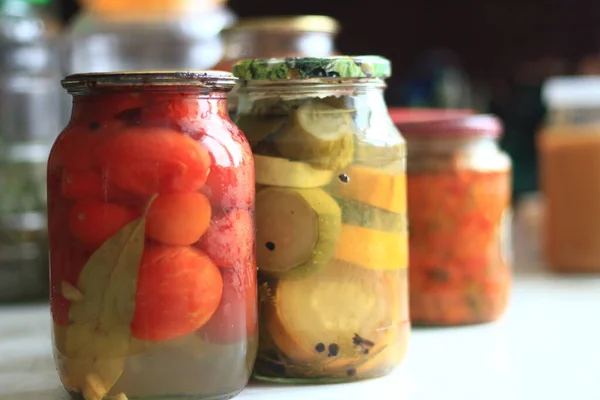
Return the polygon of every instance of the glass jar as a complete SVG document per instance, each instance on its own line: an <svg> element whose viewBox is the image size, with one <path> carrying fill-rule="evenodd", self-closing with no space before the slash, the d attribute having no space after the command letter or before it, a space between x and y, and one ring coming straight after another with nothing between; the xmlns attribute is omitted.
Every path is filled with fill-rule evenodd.
<svg viewBox="0 0 600 400"><path fill-rule="evenodd" d="M544 100L548 109L545 121L537 137L540 168L540 186L544 202L544 215L542 249L544 263L549 269L559 272L600 273L600 187L600 77L559 77L549 80L544 86Z"/></svg>
<svg viewBox="0 0 600 400"><path fill-rule="evenodd" d="M142 2L138 0L84 0L82 6L81 12L77 14L65 33L68 55L65 59L67 73L142 70L175 70L199 68L211 68L219 61L223 53L223 46L219 31L234 22L235 16L223 1L155 0Z"/></svg>
<svg viewBox="0 0 600 400"><path fill-rule="evenodd" d="M390 76L390 61L376 56L340 57L243 60L234 67L234 74L242 79L239 86L239 107L236 120L253 148L256 175L257 257L259 272L259 298L260 344L254 376L261 380L287 382L315 382L350 381L386 375L403 359L409 338L406 205L405 178L405 142L389 117L383 95L386 78Z"/></svg>
<svg viewBox="0 0 600 400"><path fill-rule="evenodd" d="M50 246L50 271L54 353L61 380L73 398L102 399L107 395L117 398L154 399L228 399L246 386L257 351L257 296L254 239L254 169L249 144L227 115L226 93L235 84L231 73L207 72L178 73L134 73L69 75L62 84L74 96L73 117L54 145L48 161L48 215Z"/></svg>
<svg viewBox="0 0 600 400"><path fill-rule="evenodd" d="M54 43L58 33L58 21L53 17L47 0L0 0L0 211L0 301L20 301L47 298L48 294L48 251L46 217L46 164L51 146L61 128L61 111L59 105L61 97L60 72Z"/></svg>
<svg viewBox="0 0 600 400"><path fill-rule="evenodd" d="M335 39L340 29L338 21L328 16L312 15L302 16L270 16L240 19L234 24L224 29L221 33L224 45L223 57L214 69L227 71L231 71L236 62L243 59L258 58L299 57L305 56L318 57L330 56L336 54Z"/></svg>
<svg viewBox="0 0 600 400"><path fill-rule="evenodd" d="M212 68L220 59L223 53L223 47L220 31L235 21L236 17L224 0L80 0L81 6L80 10L65 29L62 37L63 53L63 70L65 75L84 72L147 71L205 69ZM68 122L70 107L65 106L64 125ZM68 96L65 96L65 103L69 102Z"/></svg>
<svg viewBox="0 0 600 400"><path fill-rule="evenodd" d="M416 325L457 325L483 323L498 319L506 309L510 291L512 254L510 244L510 224L511 160L499 147L497 142L502 130L501 122L493 115L463 115L445 116L432 114L429 120L409 121L396 117L394 122L406 138L408 150L407 172L410 264L410 305L411 321Z"/></svg>
<svg viewBox="0 0 600 400"><path fill-rule="evenodd" d="M224 44L224 51L222 59L214 68L216 70L231 71L235 63L243 59L260 58L305 57L325 57L337 54L335 47L335 39L339 31L339 22L330 17L315 15L308 15L304 16L271 16L241 19L236 23L224 29L221 33ZM229 108L231 117L235 115L238 100L236 90L229 92Z"/></svg>

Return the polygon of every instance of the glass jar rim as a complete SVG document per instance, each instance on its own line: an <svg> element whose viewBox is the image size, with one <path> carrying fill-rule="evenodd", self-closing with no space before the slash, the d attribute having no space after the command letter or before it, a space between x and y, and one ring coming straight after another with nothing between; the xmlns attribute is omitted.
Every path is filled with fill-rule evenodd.
<svg viewBox="0 0 600 400"><path fill-rule="evenodd" d="M496 115L490 114L482 114L470 113L469 110L451 110L445 116L442 109L438 115L431 115L428 119L412 120L406 114L396 113L391 110L390 115L393 122L407 140L416 139L444 139L478 137L482 137L499 138L503 132L503 125L500 119Z"/></svg>
<svg viewBox="0 0 600 400"><path fill-rule="evenodd" d="M337 34L340 29L340 25L338 21L331 17L323 15L278 15L276 16L252 17L240 19L232 25L223 29L222 33L245 32L320 32L333 34Z"/></svg>
<svg viewBox="0 0 600 400"><path fill-rule="evenodd" d="M387 78L391 76L391 62L386 58L375 55L349 56L344 54L343 56L318 57L259 58L245 59L237 62L233 67L233 74L241 80L247 81L254 80L277 81L313 79L360 79Z"/></svg>
<svg viewBox="0 0 600 400"><path fill-rule="evenodd" d="M92 91L98 89L125 88L129 87L166 88L174 87L180 90L187 87L197 90L204 88L208 91L219 91L228 92L232 90L237 80L231 72L206 70L207 71L142 71L108 72L81 73L69 75L61 81L62 86L70 93L79 93Z"/></svg>

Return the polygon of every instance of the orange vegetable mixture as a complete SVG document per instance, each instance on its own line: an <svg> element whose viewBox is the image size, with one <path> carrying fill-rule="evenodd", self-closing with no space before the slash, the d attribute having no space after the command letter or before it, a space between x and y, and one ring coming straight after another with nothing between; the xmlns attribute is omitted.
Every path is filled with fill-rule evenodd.
<svg viewBox="0 0 600 400"><path fill-rule="evenodd" d="M505 310L511 278L503 240L503 233L507 220L510 195L510 180L507 171L484 172L469 170L414 173L408 175L409 255L410 294L411 318L414 324L433 325L455 325L477 323L494 320Z"/></svg>

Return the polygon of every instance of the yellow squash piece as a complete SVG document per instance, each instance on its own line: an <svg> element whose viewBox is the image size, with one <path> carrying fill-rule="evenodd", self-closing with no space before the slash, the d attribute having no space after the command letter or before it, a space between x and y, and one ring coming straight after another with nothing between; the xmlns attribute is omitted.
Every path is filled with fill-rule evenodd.
<svg viewBox="0 0 600 400"><path fill-rule="evenodd" d="M306 163L298 162L294 162L283 158L263 156L256 154L254 156L256 183L272 186L299 188L313 188L325 186L329 184L333 177L333 172L327 170L317 169Z"/></svg>
<svg viewBox="0 0 600 400"><path fill-rule="evenodd" d="M369 375L370 371L393 368L404 354L409 333L406 275L406 271L368 271L334 259L326 268L314 275L301 279L279 281L272 301L265 304L263 312L266 333L272 340L275 346L291 360L292 369L296 375L317 376L322 372L327 376Z"/></svg>
<svg viewBox="0 0 600 400"><path fill-rule="evenodd" d="M375 230L353 225L344 224L342 227L338 246L335 253L335 258L341 260L373 270L394 270L407 268L408 264L408 236L406 232L400 233L387 232Z"/></svg>
<svg viewBox="0 0 600 400"><path fill-rule="evenodd" d="M338 179L334 179L332 183L332 195L353 200L364 203L396 213L401 213L406 212L406 175L401 165L394 165L384 168L375 168L358 165L351 165L338 172Z"/></svg>
<svg viewBox="0 0 600 400"><path fill-rule="evenodd" d="M318 269L327 264L333 255L337 244L341 225L341 211L335 200L321 189L299 189L269 187L259 190L256 197L257 253L257 261L259 269L263 272L275 276L285 274L289 277L288 273L303 274Z"/></svg>
<svg viewBox="0 0 600 400"><path fill-rule="evenodd" d="M345 199L339 199L339 203L342 210L342 222L345 224L361 226L367 228L389 232L403 233L407 231L408 227L407 217L406 213L395 213L376 207L371 206L367 204Z"/></svg>

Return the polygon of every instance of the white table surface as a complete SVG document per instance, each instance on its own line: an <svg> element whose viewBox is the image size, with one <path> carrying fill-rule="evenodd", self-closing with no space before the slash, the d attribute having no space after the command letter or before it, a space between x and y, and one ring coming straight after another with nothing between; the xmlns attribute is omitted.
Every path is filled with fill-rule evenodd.
<svg viewBox="0 0 600 400"><path fill-rule="evenodd" d="M251 384L235 399L286 400L365 400L393 399L415 400L600 400L600 276L558 276L545 272L533 259L521 254L516 254L518 260L512 299L507 313L498 322L477 326L436 329L413 329L408 354L401 366L387 377L355 383L313 386L294 386ZM0 307L0 400L67 400L56 373L51 354L49 311L47 304ZM514 239L516 243L530 250L535 244L526 225Z"/></svg>

